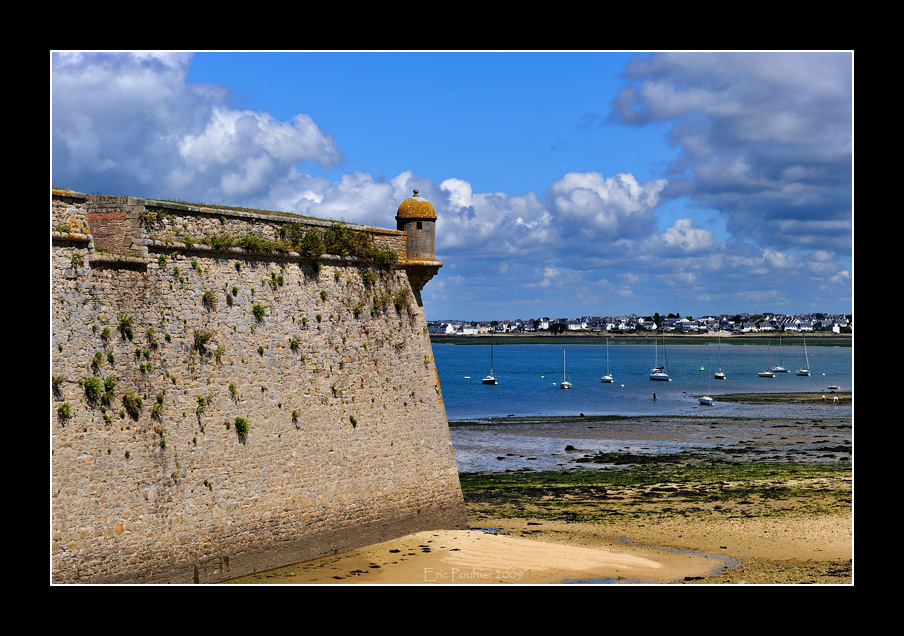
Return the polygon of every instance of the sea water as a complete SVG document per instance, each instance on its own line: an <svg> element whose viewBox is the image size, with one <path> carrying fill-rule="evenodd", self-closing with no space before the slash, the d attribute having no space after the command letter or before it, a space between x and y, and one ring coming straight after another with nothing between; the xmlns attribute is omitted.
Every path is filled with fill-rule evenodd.
<svg viewBox="0 0 904 636"><path fill-rule="evenodd" d="M468 472L520 469L551 470L576 467L575 459L586 454L632 449L641 452L670 453L728 443L710 430L711 417L800 418L815 421L828 417L852 417L852 404L833 405L830 386L839 386L844 392L853 390L853 356L851 346L808 346L810 376L796 376L797 370L806 363L802 346L786 345L779 350L763 345L687 345L661 346L630 344L609 345L609 370L615 381L610 384L600 382L607 369L606 345L500 345L493 347L493 373L499 384L486 386L480 381L490 372L490 345L433 344L433 349L459 471ZM721 393L823 392L828 400L809 404L749 404L719 401ZM568 418L559 421L529 420L533 416L574 416L583 415L641 416L641 420L603 427ZM506 426L454 426L455 422L509 416L529 418ZM762 378L757 375L768 366L770 353L773 365L784 365L790 373L777 373L774 378ZM653 366L667 365L671 381L651 381L648 374ZM642 417L672 415L701 416L700 420L659 420L651 424ZM697 398L705 393L715 398L714 405L701 405ZM564 375L573 385L568 391L559 388ZM712 375L721 368L727 379L715 380ZM755 434L739 430L735 432L744 440Z"/></svg>
<svg viewBox="0 0 904 636"><path fill-rule="evenodd" d="M485 386L481 381L490 371L491 346L433 343L433 350L447 415L449 421L512 416L619 415L627 416L661 414L677 415L695 412L700 406L697 396L712 395L717 402L709 409L727 409L738 415L747 407L718 401L719 394L778 392L824 392L831 401L830 386L839 386L844 391L851 391L853 380L853 349L848 346L808 346L810 376L797 376L797 370L806 364L803 345L785 345L780 348L763 345L723 344L680 345L610 344L608 348L608 368L614 383L603 383L600 378L607 373L607 349L605 345L508 344L492 346L493 372L499 384ZM649 371L654 366L666 365L671 381L649 380ZM776 373L774 378L762 378L757 375L771 365L785 366L789 373ZM756 405L756 414L771 415L769 405ZM721 368L726 379L716 381L713 374ZM564 377L573 387L567 390L559 388ZM772 407L787 411L788 405Z"/></svg>

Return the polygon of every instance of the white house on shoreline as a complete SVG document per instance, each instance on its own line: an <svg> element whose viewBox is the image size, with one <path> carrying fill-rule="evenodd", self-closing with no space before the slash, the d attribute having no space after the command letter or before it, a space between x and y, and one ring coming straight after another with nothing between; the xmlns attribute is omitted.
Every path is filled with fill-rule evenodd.
<svg viewBox="0 0 904 636"><path fill-rule="evenodd" d="M754 315L743 313L704 316L699 318L669 316L662 319L658 326L651 316L642 317L637 315L608 317L598 316L584 316L580 318L558 318L552 321L548 317L527 319L480 321L433 321L428 323L429 333L433 335L473 335L493 333L523 333L554 330L597 333L662 330L669 331L677 330L686 333L742 333L781 332L795 333L821 331L837 333L853 327L848 315L823 313L792 315L769 313Z"/></svg>

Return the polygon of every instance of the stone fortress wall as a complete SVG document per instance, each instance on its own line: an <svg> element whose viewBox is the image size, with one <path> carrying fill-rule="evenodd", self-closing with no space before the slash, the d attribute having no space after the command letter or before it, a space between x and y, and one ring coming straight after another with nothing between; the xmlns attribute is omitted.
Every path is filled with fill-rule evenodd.
<svg viewBox="0 0 904 636"><path fill-rule="evenodd" d="M53 583L213 582L357 548L420 530L468 527L451 441L419 290L438 269L430 245L409 260L403 218L397 230L383 230L297 217L53 190L51 268L52 374L51 425L51 574ZM286 243L314 229L335 234L359 247L332 246L329 253L319 253L305 242ZM429 215L415 223L433 228Z"/></svg>

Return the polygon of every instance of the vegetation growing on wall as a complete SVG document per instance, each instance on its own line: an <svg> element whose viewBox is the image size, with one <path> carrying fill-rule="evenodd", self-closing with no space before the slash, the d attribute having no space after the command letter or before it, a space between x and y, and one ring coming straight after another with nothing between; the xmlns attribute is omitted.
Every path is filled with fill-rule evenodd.
<svg viewBox="0 0 904 636"><path fill-rule="evenodd" d="M123 395L122 401L123 406L128 414L134 419L138 419L140 414L143 402L142 398L138 396L132 391L131 391Z"/></svg>
<svg viewBox="0 0 904 636"><path fill-rule="evenodd" d="M235 430L238 437L241 442L244 443L246 442L250 426L246 419L239 417L235 418Z"/></svg>
<svg viewBox="0 0 904 636"><path fill-rule="evenodd" d="M156 400L154 405L152 408L151 417L157 421L158 421L162 418L165 395L164 393L158 393L155 397Z"/></svg>
<svg viewBox="0 0 904 636"><path fill-rule="evenodd" d="M86 403L99 406L105 422L109 425L116 379L110 372L116 365L114 330L118 330L124 344L134 339L137 330L146 330L148 343L132 347L142 375L137 377L126 370L126 378L137 379L141 388L131 388L116 397L121 401L120 418L141 419L143 400L151 400L150 419L155 420L162 448L167 443L163 434L164 410L166 389L160 388L160 377L176 385L177 375L166 354L187 354L189 373L197 373L196 361L212 354L218 328L229 328L221 322L225 317L213 314L218 310L221 290L228 306L246 304L245 290L249 290L251 302L244 306L255 318L251 331L266 329L266 315L283 316L283 309L272 295L293 282L291 272L313 270L318 276L317 286L310 292L320 299L322 309L312 317L328 334L341 327L346 314L359 318L369 309L373 317L394 307L400 313L410 308L411 292L406 284L399 285L392 269L384 266L397 262L398 256L392 249L375 244L372 234L335 223L327 227L312 227L299 222L283 225L276 242L250 234L238 239L221 233L202 239L182 237L186 245L205 243L216 249L238 248L255 251L295 251L311 260L294 271L281 263L278 270L256 275L266 293L258 300L244 272L257 270L259 261L228 260L228 269L234 269L243 281L220 281L216 292L213 281L198 289L198 275L208 276L216 270L218 259L188 258L171 251L153 256L163 282L184 284L193 302L210 313L210 325L199 324L190 316L179 316L164 328L166 344L177 342L177 347L153 356L161 347L155 328L147 325L148 318L141 309L123 302L109 326L92 325L100 345L88 363L94 374L79 381ZM313 371L330 378L330 391L335 399L345 401L343 384L332 381L354 359L355 351L368 352L368 345L388 344L398 350L405 346L391 335L358 343L358 349L342 350L331 335L328 342L343 359L314 362ZM319 278L323 265L317 258L324 255L359 258L357 266L348 262L332 270L329 283ZM308 370L312 368L300 349L311 333L303 338L288 336L288 347ZM195 412L199 426L213 396L196 394L197 403L186 410ZM56 414L62 423L78 415L70 403L60 404ZM233 423L243 445L248 440L248 421L238 416ZM142 224L158 225L167 220L156 210L142 218ZM236 384L229 382L227 391L237 404L241 399ZM292 423L300 429L301 410L292 409ZM306 316L290 317L304 329L310 319ZM54 395L63 402L62 381L56 383ZM343 328L368 330L367 321ZM261 357L271 346L253 344ZM218 345L215 356L218 362L225 349ZM358 425L354 415L346 415L353 428ZM340 336L345 347L347 331ZM129 306L136 315L122 311ZM231 333L236 334L236 324L231 324Z"/></svg>
<svg viewBox="0 0 904 636"><path fill-rule="evenodd" d="M202 297L202 304L208 311L212 311L216 309L218 303L216 294L213 290L205 291Z"/></svg>
<svg viewBox="0 0 904 636"><path fill-rule="evenodd" d="M79 384L83 388L85 396L87 402L93 404L98 402L101 395L101 380L95 376L79 379Z"/></svg>
<svg viewBox="0 0 904 636"><path fill-rule="evenodd" d="M119 228L110 214L94 231L128 228L124 251L91 249L76 269L72 251L88 242L54 236L53 305L53 384L54 469L62 497L84 498L86 517L54 527L63 549L54 551L56 573L62 577L98 571L95 547L118 549L126 543L156 557L160 545L155 530L179 516L179 532L208 531L198 520L209 515L209 507L231 527L232 514L268 519L277 491L298 488L297 478L275 484L258 466L277 474L319 470L321 440L350 447L358 462L385 466L388 445L401 450L400 435L417 441L418 432L391 430L401 417L433 422L433 403L414 411L407 392L425 378L420 343L410 339L413 324L401 317L411 290L405 271L388 265L404 255L401 233L363 230L314 220L296 224L233 214L227 218L192 209L168 216L160 209L149 210L139 222L148 229L143 242L135 230L135 202L130 200ZM126 559L110 559L110 575L120 574ZM379 297L379 314L371 310L373 297ZM201 563L209 554L187 555ZM356 521L354 510L339 522ZM83 483L96 479L97 488L84 488ZM236 238L246 231L262 236ZM121 239L110 230L106 240Z"/></svg>
<svg viewBox="0 0 904 636"><path fill-rule="evenodd" d="M402 313L403 309L408 309L408 305L410 298L410 294L408 288L401 287L396 292L393 298L393 303L398 313Z"/></svg>
<svg viewBox="0 0 904 636"><path fill-rule="evenodd" d="M103 392L101 395L101 401L104 406L109 406L111 402L116 384L116 380L114 376L111 375L104 378L103 383Z"/></svg>
<svg viewBox="0 0 904 636"><path fill-rule="evenodd" d="M146 227L154 227L160 224L165 220L174 218L174 214L168 212L164 209L155 207L147 207L139 213L139 222Z"/></svg>
<svg viewBox="0 0 904 636"><path fill-rule="evenodd" d="M132 324L133 320L132 316L125 314L120 317L118 323L118 327L122 336L127 339L132 339L133 335Z"/></svg>
<svg viewBox="0 0 904 636"><path fill-rule="evenodd" d="M202 355L207 353L207 347L210 341L215 336L215 332L203 329L196 329L194 332L194 344L196 348Z"/></svg>
<svg viewBox="0 0 904 636"><path fill-rule="evenodd" d="M292 251L314 258L324 255L347 256L359 258L368 262L383 266L391 265L398 261L398 255L389 247L378 245L370 234L350 228L344 224L337 222L325 228L312 227L296 222L286 224L279 229L279 240L272 240L251 234L236 238L223 233L219 233L195 240L217 249L236 247L251 251L265 252Z"/></svg>

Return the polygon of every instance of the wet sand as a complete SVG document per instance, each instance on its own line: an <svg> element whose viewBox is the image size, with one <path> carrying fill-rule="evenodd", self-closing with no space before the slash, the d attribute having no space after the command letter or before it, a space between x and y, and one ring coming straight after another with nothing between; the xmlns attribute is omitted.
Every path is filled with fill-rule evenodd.
<svg viewBox="0 0 904 636"><path fill-rule="evenodd" d="M243 578L238 583L301 584L380 584L413 585L498 584L559 584L569 582L612 582L619 579L653 582L665 582L690 576L706 576L724 562L699 555L657 550L635 545L604 542L592 546L566 542L568 537L553 541L502 534L492 534L479 530L461 531L427 531L351 552Z"/></svg>
<svg viewBox="0 0 904 636"><path fill-rule="evenodd" d="M466 584L838 584L853 584L853 523L850 418L800 422L772 418L743 424L744 439L723 440L718 448L699 451L751 465L788 465L793 469L732 481L728 478L686 486L667 481L591 488L549 488L465 490L470 531L427 531L342 554L246 577L232 583L445 585ZM815 396L782 394L768 397L772 402L811 399ZM540 473L515 470L509 473L529 478ZM811 471L794 472L797 464L813 466ZM700 455L693 453L680 461L700 461ZM727 431L731 422L722 422L717 434ZM652 427L661 434L670 428ZM850 393L842 397L850 405Z"/></svg>

